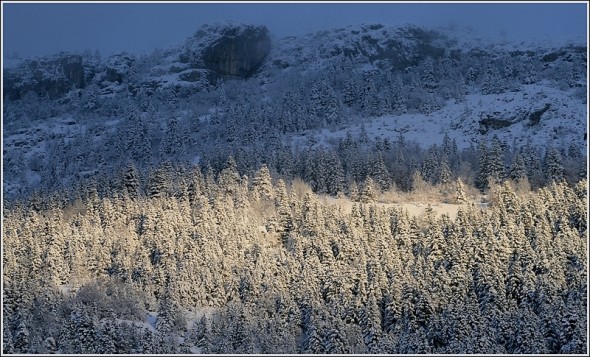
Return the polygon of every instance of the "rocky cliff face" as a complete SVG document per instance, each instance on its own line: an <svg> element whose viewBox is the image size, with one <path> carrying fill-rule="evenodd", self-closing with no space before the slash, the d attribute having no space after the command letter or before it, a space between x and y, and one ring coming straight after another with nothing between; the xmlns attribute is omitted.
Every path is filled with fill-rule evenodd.
<svg viewBox="0 0 590 357"><path fill-rule="evenodd" d="M215 25L205 25L192 37L187 40L184 53L180 55L180 60L190 63L192 68L205 69L221 75L227 75L245 78L249 77L262 65L270 50L271 43L268 29L264 26L226 23Z"/></svg>
<svg viewBox="0 0 590 357"><path fill-rule="evenodd" d="M203 58L206 68L220 74L242 77L248 77L254 73L260 66L270 50L270 39L268 29L262 25L258 27L236 28L228 28L220 34L220 38L215 42L204 49Z"/></svg>
<svg viewBox="0 0 590 357"><path fill-rule="evenodd" d="M51 99L59 98L73 88L79 89L85 87L86 83L85 77L87 73L81 56L72 54L61 53L48 59L32 60L27 61L17 68L5 70L4 77L4 97L13 100L19 99L31 91L35 92L40 96L47 96Z"/></svg>

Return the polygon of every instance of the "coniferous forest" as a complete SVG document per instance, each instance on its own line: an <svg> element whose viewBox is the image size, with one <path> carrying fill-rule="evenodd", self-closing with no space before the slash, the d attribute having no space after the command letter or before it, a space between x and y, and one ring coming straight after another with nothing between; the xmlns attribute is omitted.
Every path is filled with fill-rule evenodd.
<svg viewBox="0 0 590 357"><path fill-rule="evenodd" d="M587 180L572 185L556 181L534 192L518 195L508 182L493 186L489 207L482 209L471 203L462 203L454 220L445 214L437 216L428 207L421 216L410 216L402 209L378 206L359 192L360 200L347 209L329 204L299 180L287 185L282 179L273 181L265 165L250 179L240 176L232 159L218 175L196 169L184 172L172 167L154 172L148 184L142 185L132 170L121 177L120 185L100 194L93 186L65 201L61 196L17 202L4 211L4 353L313 353L584 353L586 348L587 256ZM146 316L156 317L149 325Z"/></svg>
<svg viewBox="0 0 590 357"><path fill-rule="evenodd" d="M269 36L265 26L203 26L185 45L140 56L122 53L102 60L100 53L64 54L27 61L4 72L3 111L2 352L6 354L582 354L588 352L588 227L587 146L582 119L587 113L587 48L583 46L512 48L506 44L461 43L439 31L410 26L361 25L273 42L260 66L242 77L213 71L198 53L248 33ZM440 128L435 138L420 140L428 126Z"/></svg>

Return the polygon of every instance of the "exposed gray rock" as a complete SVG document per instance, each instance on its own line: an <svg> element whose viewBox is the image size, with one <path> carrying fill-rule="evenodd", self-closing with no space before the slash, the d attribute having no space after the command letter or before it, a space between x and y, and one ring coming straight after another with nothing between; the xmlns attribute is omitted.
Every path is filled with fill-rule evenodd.
<svg viewBox="0 0 590 357"><path fill-rule="evenodd" d="M490 130L496 130L508 127L519 122L528 120L527 125L531 126L539 123L543 114L550 109L551 105L547 103L543 108L536 110L532 110L518 111L507 116L506 113L495 112L483 114L479 121L479 130L480 134L485 134Z"/></svg>
<svg viewBox="0 0 590 357"><path fill-rule="evenodd" d="M19 99L31 91L35 92L40 96L47 96L51 99L59 98L73 88L80 89L85 87L86 83L85 78L86 70L81 56L72 54L61 53L48 59L47 58L26 61L17 68L5 70L4 77L4 97L13 100Z"/></svg>
<svg viewBox="0 0 590 357"><path fill-rule="evenodd" d="M533 125L535 125L539 123L541 119L541 116L550 108L550 104L545 104L544 108L541 109L533 112L529 115L530 124Z"/></svg>
<svg viewBox="0 0 590 357"><path fill-rule="evenodd" d="M179 56L179 61L191 63L191 68L206 69L221 75L228 75L246 78L252 75L263 63L270 50L271 43L268 29L264 26L236 24L222 24L224 25L203 26L192 38L187 41L187 47L185 52Z"/></svg>
<svg viewBox="0 0 590 357"><path fill-rule="evenodd" d="M479 121L480 126L479 130L480 134L485 134L489 129L495 130L507 127L515 123L510 119L504 119L497 117L501 114L499 112L495 112L491 114L488 114Z"/></svg>
<svg viewBox="0 0 590 357"><path fill-rule="evenodd" d="M554 52L544 55L541 59L541 61L546 62L553 62L557 60L560 57L566 54L566 52L565 51L562 51L558 52Z"/></svg>

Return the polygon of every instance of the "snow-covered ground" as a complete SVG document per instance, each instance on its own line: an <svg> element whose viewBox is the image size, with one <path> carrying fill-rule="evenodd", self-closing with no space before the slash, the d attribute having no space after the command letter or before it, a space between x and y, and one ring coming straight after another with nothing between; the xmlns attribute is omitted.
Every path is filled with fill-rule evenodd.
<svg viewBox="0 0 590 357"><path fill-rule="evenodd" d="M472 201L471 203L461 204L453 204L438 202L427 203L421 202L388 203L386 203L377 201L378 202L367 204L382 208L392 208L399 209L408 213L409 216L422 216L428 207L432 208L433 211L437 217L444 215L448 215L451 220L455 219L457 215L457 211L462 207L466 207L467 204L473 204L479 208L484 208L488 207L488 204L479 202ZM350 213L354 204L355 203L346 198L323 197L326 203L333 205L337 205L342 208L343 212Z"/></svg>
<svg viewBox="0 0 590 357"><path fill-rule="evenodd" d="M400 209L407 212L409 216L419 216L423 214L428 206L428 204L415 202L409 203L402 203L398 204L394 203L388 203L377 202L368 204L383 208L393 208ZM437 215L447 214L453 220L456 216L457 211L461 205L440 203L432 203L430 206ZM349 213L351 210L354 202L343 198L327 198L325 202L342 207L343 211Z"/></svg>
<svg viewBox="0 0 590 357"><path fill-rule="evenodd" d="M324 145L328 141L346 137L347 132L359 133L362 125L370 138L388 138L394 143L402 133L406 141L414 141L426 148L434 144L441 145L445 134L456 141L459 149L475 145L482 139L490 139L494 135L511 145L521 146L530 143L537 146L545 147L549 145L560 147L575 143L585 152L586 142L584 138L587 126L587 107L581 98L576 98L573 90L560 90L545 83L524 85L520 91L485 95L475 94L466 96L465 101L458 103L450 99L444 107L430 114L419 114L387 115L379 117L367 118L366 122L334 131L324 129L319 132L309 132L293 137L293 145L298 146L306 146L310 137L315 137L317 145ZM485 135L480 134L480 120L489 114L502 119L514 118L514 124L502 129L489 129ZM540 124L530 125L529 115L533 112L543 109L546 103L551 106L541 117Z"/></svg>

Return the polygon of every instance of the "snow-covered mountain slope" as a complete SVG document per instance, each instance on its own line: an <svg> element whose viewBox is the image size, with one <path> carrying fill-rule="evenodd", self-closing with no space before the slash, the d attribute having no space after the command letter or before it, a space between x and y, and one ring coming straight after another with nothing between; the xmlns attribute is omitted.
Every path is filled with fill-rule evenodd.
<svg viewBox="0 0 590 357"><path fill-rule="evenodd" d="M294 136L292 141L295 146L304 146L310 142L310 137L315 138L311 141L321 146L347 136L348 132L357 133L364 129L370 138L388 139L394 143L402 134L406 140L416 142L425 147L442 144L445 134L456 141L459 148L466 148L472 145L477 146L478 142L490 135L496 136L501 140L514 147L520 147L524 145L566 147L573 143L585 151L586 143L587 120L586 105L583 98L576 97L575 90L561 90L542 83L523 86L519 92L483 95L479 94L468 94L463 101L448 100L441 109L428 114L419 113L381 116L364 118L361 123L337 129L323 129L308 132ZM495 129L485 125L487 118L497 118L498 126L506 126Z"/></svg>
<svg viewBox="0 0 590 357"><path fill-rule="evenodd" d="M58 54L42 58L24 59L3 68L3 117L4 191L8 196L48 186L65 185L100 174L111 175L131 160L141 167L151 167L165 161L192 163L203 157L213 160L217 156L242 152L265 153L278 136L283 143L291 142L295 150L314 142L329 145L348 132L358 133L363 127L371 137L397 139L401 132L408 141L415 140L424 148L441 143L445 133L455 139L460 149L497 136L510 145L567 146L573 143L585 154L587 125L587 47L584 39L531 43L483 40L468 34L411 25L393 26L370 24L318 32L299 37L273 38L264 26L226 23L202 27L182 45L158 50L145 57L124 53L106 58L88 52L80 54ZM262 156L243 163L248 167L264 160Z"/></svg>

